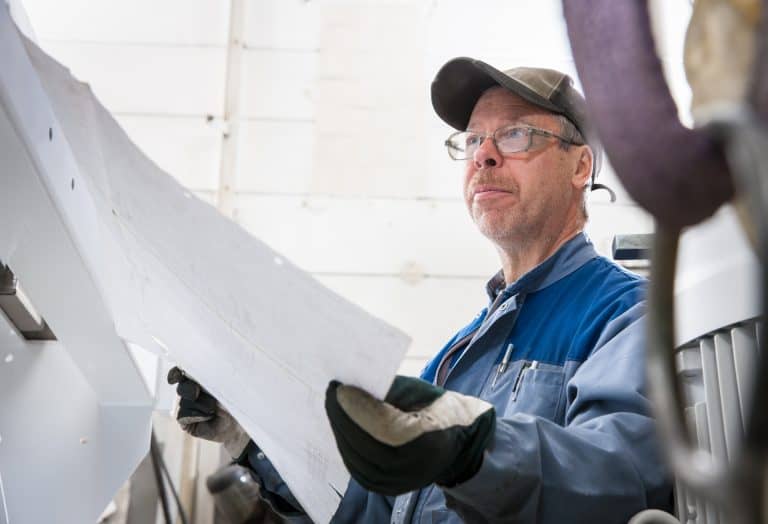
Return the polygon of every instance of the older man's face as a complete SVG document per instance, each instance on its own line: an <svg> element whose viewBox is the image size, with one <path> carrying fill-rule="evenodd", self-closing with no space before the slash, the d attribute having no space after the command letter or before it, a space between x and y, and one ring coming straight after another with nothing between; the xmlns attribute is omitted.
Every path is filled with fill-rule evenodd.
<svg viewBox="0 0 768 524"><path fill-rule="evenodd" d="M500 246L532 240L539 235L557 236L564 227L572 213L574 189L571 181L579 148L561 149L556 139L534 136L533 146L530 151L503 156L490 139L486 139L472 158L467 160L464 181L464 197L472 218L482 233ZM471 116L468 130L489 134L501 127L516 124L531 126L560 134L560 122L556 116L527 102L502 87L487 90L478 101Z"/></svg>

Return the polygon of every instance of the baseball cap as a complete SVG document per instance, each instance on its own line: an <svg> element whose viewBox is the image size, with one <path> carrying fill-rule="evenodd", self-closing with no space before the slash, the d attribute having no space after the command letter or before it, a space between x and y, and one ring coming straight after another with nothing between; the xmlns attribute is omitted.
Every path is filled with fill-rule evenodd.
<svg viewBox="0 0 768 524"><path fill-rule="evenodd" d="M529 67L517 67L505 71L501 71L482 61L466 57L458 57L449 61L441 67L432 83L431 96L433 107L438 116L450 126L461 131L466 130L472 112L477 101L486 90L495 86L502 86L532 104L554 113L562 115L569 119L580 132L593 152L594 157L591 189L606 189L611 195L611 201L615 200L615 194L605 185L594 183L601 165L602 149L588 122L585 99L573 85L570 75L552 69Z"/></svg>

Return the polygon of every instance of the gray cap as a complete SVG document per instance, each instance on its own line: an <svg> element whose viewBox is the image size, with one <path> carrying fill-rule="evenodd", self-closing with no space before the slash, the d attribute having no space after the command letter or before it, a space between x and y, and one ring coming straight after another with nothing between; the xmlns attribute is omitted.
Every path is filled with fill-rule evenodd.
<svg viewBox="0 0 768 524"><path fill-rule="evenodd" d="M484 91L495 86L502 86L534 105L568 118L577 128L593 150L594 160L592 178L594 190L605 186L594 183L601 161L601 147L588 122L585 99L574 87L571 77L564 73L552 69L528 67L520 67L501 71L479 60L460 56L449 61L441 67L432 83L431 96L433 107L438 116L449 125L458 130L465 131L475 105Z"/></svg>

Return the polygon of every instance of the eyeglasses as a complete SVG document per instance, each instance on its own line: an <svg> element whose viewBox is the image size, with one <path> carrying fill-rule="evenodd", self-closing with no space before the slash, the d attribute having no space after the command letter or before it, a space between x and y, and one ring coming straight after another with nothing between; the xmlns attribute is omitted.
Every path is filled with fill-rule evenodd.
<svg viewBox="0 0 768 524"><path fill-rule="evenodd" d="M486 138L491 138L494 144L502 155L524 152L530 150L533 144L533 139L535 135L558 139L566 143L577 145L583 144L546 130L528 126L510 125L498 129L490 135L469 131L463 131L455 132L446 139L445 145L451 158L455 160L464 160L472 158L474 154Z"/></svg>

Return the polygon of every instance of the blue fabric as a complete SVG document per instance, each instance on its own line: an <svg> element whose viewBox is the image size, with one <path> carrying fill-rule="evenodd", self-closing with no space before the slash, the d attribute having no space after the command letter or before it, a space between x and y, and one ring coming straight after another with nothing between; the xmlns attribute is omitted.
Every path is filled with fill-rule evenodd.
<svg viewBox="0 0 768 524"><path fill-rule="evenodd" d="M551 257L506 288L498 275L488 285L491 302L499 298L493 312L486 308L427 364L421 377L434 383L440 363L456 342L472 333L471 343L450 358L445 388L485 399L494 404L498 416L496 430L479 472L465 483L446 489L435 485L393 499L368 492L352 481L334 518L335 523L379 522L408 523L512 522L525 523L626 523L635 513L647 508L671 509L671 481L660 456L645 391L643 302L645 281L598 255L583 232L566 243ZM505 370L500 369L501 358L511 343L510 363Z"/></svg>
<svg viewBox="0 0 768 524"><path fill-rule="evenodd" d="M254 442L250 441L246 450L246 460L239 463L250 468L258 479L261 486L260 495L270 506L288 522L298 524L309 524L313 522L307 516L285 482L271 462Z"/></svg>

